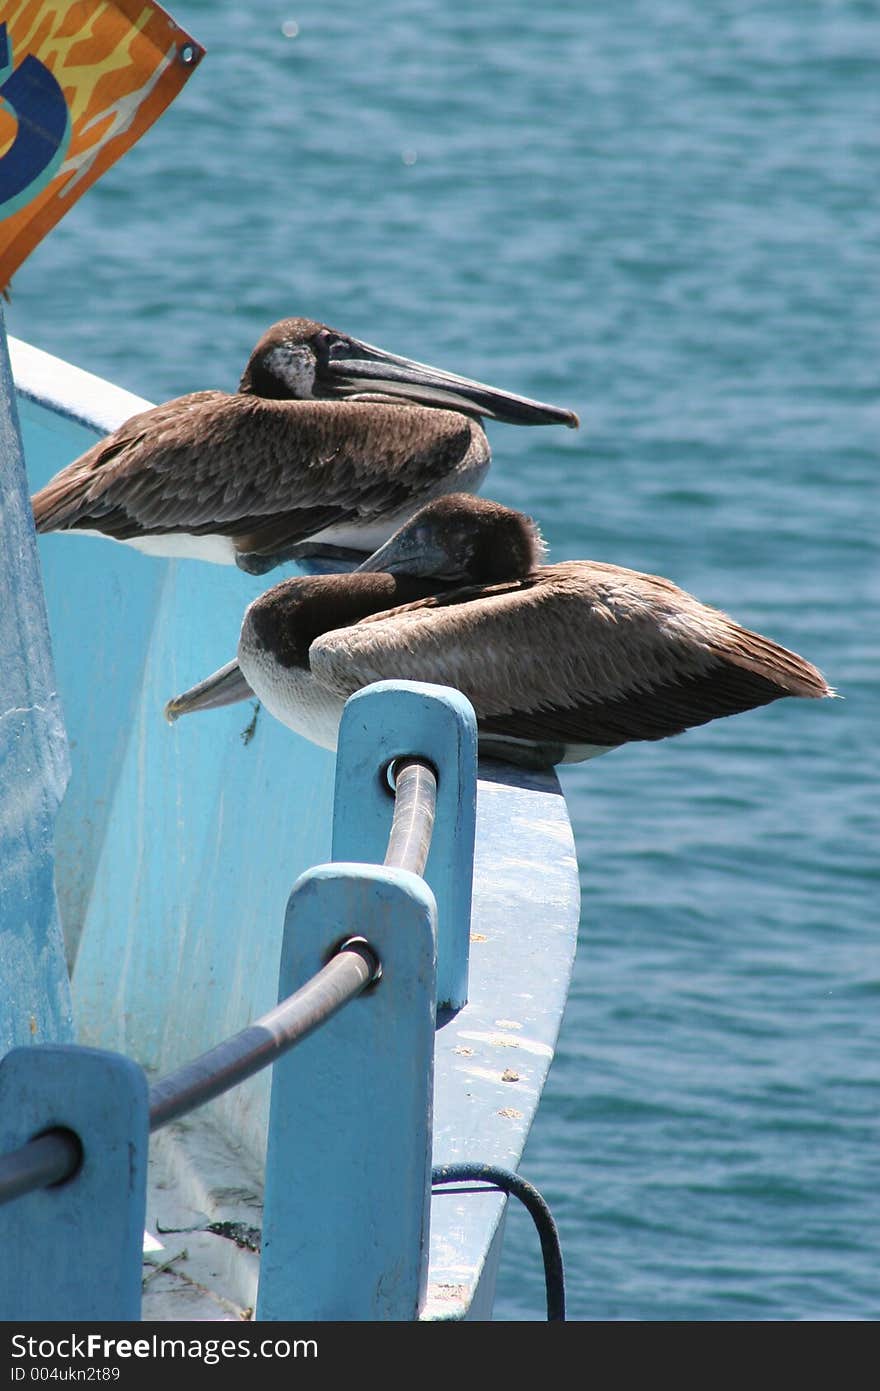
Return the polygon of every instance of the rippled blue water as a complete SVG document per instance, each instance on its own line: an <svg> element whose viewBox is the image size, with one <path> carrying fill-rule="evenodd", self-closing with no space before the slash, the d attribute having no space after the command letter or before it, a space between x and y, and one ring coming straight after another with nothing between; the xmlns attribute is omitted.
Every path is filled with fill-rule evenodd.
<svg viewBox="0 0 880 1391"><path fill-rule="evenodd" d="M595 557L662 573L814 660L846 699L835 703L784 702L657 745L634 746L562 774L579 845L584 897L582 940L557 1059L522 1169L550 1199L562 1234L573 1319L876 1318L880 1312L878 1162L880 1003L876 789L878 226L878 10L874 0L637 0L624 6L490 0L476 7L384 0L367 5L179 0L173 12L210 51L181 97L137 147L83 199L15 278L9 330L156 401L208 384L230 388L262 327L283 314L307 313L384 346L579 410L581 432L489 428L496 457L485 492L535 512L556 558ZM529 1219L511 1213L496 1314L510 1320L542 1317L542 1271Z"/></svg>

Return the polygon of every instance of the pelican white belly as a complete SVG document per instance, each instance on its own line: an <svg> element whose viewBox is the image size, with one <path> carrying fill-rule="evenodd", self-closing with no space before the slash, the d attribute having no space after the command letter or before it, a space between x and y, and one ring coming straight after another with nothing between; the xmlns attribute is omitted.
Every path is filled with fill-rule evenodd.
<svg viewBox="0 0 880 1391"><path fill-rule="evenodd" d="M239 665L254 693L274 718L310 741L333 751L337 748L338 730L345 699L335 695L319 685L310 671L301 667L283 667L268 651L254 643L249 643L243 633L238 655Z"/></svg>
<svg viewBox="0 0 880 1391"><path fill-rule="evenodd" d="M178 558L203 560L211 563L234 565L236 553L232 540L224 535L196 535L181 532L137 537L122 541L112 537L106 537L156 558L174 559ZM101 532L76 527L64 535L97 536L106 536Z"/></svg>

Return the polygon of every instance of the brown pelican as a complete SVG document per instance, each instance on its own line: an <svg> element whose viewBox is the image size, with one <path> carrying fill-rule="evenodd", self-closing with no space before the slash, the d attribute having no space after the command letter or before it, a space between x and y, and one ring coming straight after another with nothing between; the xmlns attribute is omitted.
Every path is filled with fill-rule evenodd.
<svg viewBox="0 0 880 1391"><path fill-rule="evenodd" d="M666 579L591 560L543 565L543 545L532 520L486 499L463 494L443 497L421 508L400 531L353 574L295 578L278 584L250 604L244 616L237 659L166 706L167 718L256 695L276 718L314 742L334 749L343 702L356 690L377 680L399 678L449 685L462 691L476 708L482 753L540 766L585 759L633 740L657 740L785 696L820 697L833 695L819 671L803 659L698 601Z"/></svg>
<svg viewBox="0 0 880 1391"><path fill-rule="evenodd" d="M579 420L572 412L524 398L391 354L313 321L295 317L273 325L255 346L235 394L202 390L134 416L55 476L31 501L38 532L69 530L102 534L157 555L183 555L238 565L250 573L263 573L284 560L314 556L363 558L387 539L424 501L447 492L478 489L489 466L490 450L479 416L524 425L560 423L576 428Z"/></svg>

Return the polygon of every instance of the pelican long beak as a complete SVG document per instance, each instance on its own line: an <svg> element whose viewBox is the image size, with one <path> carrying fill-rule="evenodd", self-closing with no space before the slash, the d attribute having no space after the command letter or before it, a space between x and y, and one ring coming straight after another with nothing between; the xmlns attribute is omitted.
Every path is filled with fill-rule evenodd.
<svg viewBox="0 0 880 1391"><path fill-rule="evenodd" d="M428 576L441 580L458 578L462 573L462 565L449 556L436 538L405 526L396 533L357 568L353 573L381 571L392 574L405 574L411 576Z"/></svg>
<svg viewBox="0 0 880 1391"><path fill-rule="evenodd" d="M409 359L393 355L371 345L350 338L333 346L327 359L316 366L315 392L332 397L368 394L399 397L429 406L447 408L478 417L488 417L511 424L526 425L563 424L570 428L579 428L579 418L574 412L500 390L485 384Z"/></svg>
<svg viewBox="0 0 880 1391"><path fill-rule="evenodd" d="M234 659L207 678L185 692L171 699L165 706L165 716L169 723L175 722L180 716L202 710L223 707L254 697L254 693L241 671L237 659Z"/></svg>

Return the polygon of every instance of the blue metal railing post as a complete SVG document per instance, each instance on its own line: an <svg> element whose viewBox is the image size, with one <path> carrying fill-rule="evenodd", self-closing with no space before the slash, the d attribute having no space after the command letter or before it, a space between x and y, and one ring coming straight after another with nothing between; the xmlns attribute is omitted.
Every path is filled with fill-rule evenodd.
<svg viewBox="0 0 880 1391"><path fill-rule="evenodd" d="M375 865L333 863L308 870L295 884L287 909L278 996L289 995L322 967L335 949L352 936L364 937L381 960L381 979L292 1052L275 1063L271 1099L257 1319L270 1320L414 1320L425 1294L429 1224L434 1035L436 1006L435 901L424 880L409 872Z"/></svg>
<svg viewBox="0 0 880 1391"><path fill-rule="evenodd" d="M473 707L463 694L446 687L407 681L382 681L366 687L348 699L341 722L337 758L331 859L382 863L385 854L394 805L385 770L393 760L411 754L432 763L438 776L436 813L425 877L436 899L438 920L437 1002L440 1007L462 1008L467 1002L471 904L476 807L477 730Z"/></svg>
<svg viewBox="0 0 880 1391"><path fill-rule="evenodd" d="M148 1136L148 1088L142 1068L120 1055L80 1047L50 1044L12 1050L0 1063L0 1155L13 1152L40 1134L60 1128L77 1136L82 1147L82 1163L72 1179L19 1196L0 1208L0 1319L36 1321L131 1321L140 1319L143 1239L146 1195Z"/></svg>

